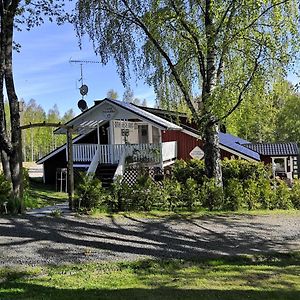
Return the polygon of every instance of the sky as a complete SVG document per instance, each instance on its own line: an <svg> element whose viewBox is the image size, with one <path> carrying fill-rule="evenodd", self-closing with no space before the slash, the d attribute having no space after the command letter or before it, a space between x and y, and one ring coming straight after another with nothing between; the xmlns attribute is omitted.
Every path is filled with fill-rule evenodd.
<svg viewBox="0 0 300 300"><path fill-rule="evenodd" d="M21 45L20 53L14 52L14 67L15 85L19 99L23 98L27 103L30 99L34 99L47 111L56 104L62 114L72 108L77 115L80 111L77 107L77 103L82 97L79 91L81 84L79 80L81 77L79 63L70 63L70 60L86 60L99 61L92 48L91 42L85 41L82 51L79 49L78 40L72 25L66 24L60 26L47 22L41 26L27 31L15 32L14 40ZM94 100L105 98L108 90L112 89L117 91L120 101L125 90L117 73L117 69L115 64L112 62L105 66L98 63L87 64L83 63L83 74L84 84L88 85L89 91L85 99L89 107L93 105ZM149 106L154 105L155 97L154 90L142 81L136 82L134 75L132 73L131 86L135 97L142 99L146 99Z"/></svg>
<svg viewBox="0 0 300 300"><path fill-rule="evenodd" d="M15 85L19 99L23 98L27 103L30 99L34 99L47 111L56 104L62 114L72 108L77 115L80 111L77 107L77 103L82 97L79 92L81 84L79 80L81 78L80 71L80 64L70 63L70 60L86 60L99 61L92 48L92 44L87 41L83 44L83 50L79 49L78 42L73 26L70 24L66 24L59 26L54 23L47 22L40 27L34 28L29 31L24 30L15 32L15 42L21 44L21 48L20 53L14 52L14 67ZM93 105L94 100L105 98L109 89L117 91L120 101L125 90L117 73L116 65L112 62L104 66L99 63L91 64L83 64L83 74L84 84L88 85L89 91L85 99L89 107ZM153 106L155 101L155 95L153 89L142 81L136 81L134 74L132 74L131 87L134 92L135 97L142 99L146 99L149 106ZM290 73L288 79L294 83L299 83L299 76Z"/></svg>

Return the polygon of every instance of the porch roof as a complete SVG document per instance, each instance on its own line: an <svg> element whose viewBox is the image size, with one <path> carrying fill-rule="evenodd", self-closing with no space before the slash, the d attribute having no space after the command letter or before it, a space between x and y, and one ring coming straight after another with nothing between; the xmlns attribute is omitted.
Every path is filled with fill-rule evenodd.
<svg viewBox="0 0 300 300"><path fill-rule="evenodd" d="M95 101L95 105L82 113L65 124L73 126L75 132L79 134L83 134L96 128L98 124L100 124L108 120L119 119L140 119L140 120L151 124L163 130L181 130L183 128L171 122L153 114L145 110L130 103L113 100L106 98L102 100ZM66 129L60 128L54 131L55 134L62 134L66 132Z"/></svg>

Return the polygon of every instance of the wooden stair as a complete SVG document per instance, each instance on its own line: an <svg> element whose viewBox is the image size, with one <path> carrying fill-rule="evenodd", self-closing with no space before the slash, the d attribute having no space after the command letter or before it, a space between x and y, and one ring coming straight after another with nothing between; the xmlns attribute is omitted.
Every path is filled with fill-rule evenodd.
<svg viewBox="0 0 300 300"><path fill-rule="evenodd" d="M117 167L117 164L99 164L96 170L95 175L102 183L102 186L106 188L110 186L112 184L114 175Z"/></svg>

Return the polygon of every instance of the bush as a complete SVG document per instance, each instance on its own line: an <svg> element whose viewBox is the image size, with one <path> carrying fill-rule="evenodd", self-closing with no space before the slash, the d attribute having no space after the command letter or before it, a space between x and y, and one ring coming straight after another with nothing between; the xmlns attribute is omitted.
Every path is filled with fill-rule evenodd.
<svg viewBox="0 0 300 300"><path fill-rule="evenodd" d="M295 180L291 192L291 201L295 209L300 209L300 180Z"/></svg>
<svg viewBox="0 0 300 300"><path fill-rule="evenodd" d="M210 211L214 210L218 210L222 208L224 204L224 196L222 188L217 186L214 179L208 179L205 175L203 179L203 183L200 187L200 193L203 205L204 208L208 208Z"/></svg>
<svg viewBox="0 0 300 300"><path fill-rule="evenodd" d="M172 171L173 169L173 175L174 179L175 179L181 183L185 184L187 180L187 179L191 178L195 180L198 184L202 184L204 182L205 172L204 161L197 159L193 159L186 162L182 160L177 160L174 165Z"/></svg>
<svg viewBox="0 0 300 300"><path fill-rule="evenodd" d="M182 185L181 191L181 195L182 203L185 209L189 211L194 211L200 209L202 204L202 196L199 187L197 183L194 179L190 178L189 177L184 185Z"/></svg>
<svg viewBox="0 0 300 300"><path fill-rule="evenodd" d="M259 185L258 186L259 181L252 178L248 178L250 179L245 180L244 185L243 183L244 195L245 205L248 210L258 209L260 206L260 191L261 189Z"/></svg>
<svg viewBox="0 0 300 300"><path fill-rule="evenodd" d="M7 180L6 179L3 173L0 173L0 212L5 212L4 205L5 202L9 202L11 195L11 183ZM7 209L10 211L9 206L10 205L7 205Z"/></svg>
<svg viewBox="0 0 300 300"><path fill-rule="evenodd" d="M224 189L225 194L224 205L224 209L227 210L231 210L235 211L237 210L245 207L245 195L243 185L240 181L240 180L233 178L232 178L227 181L227 185Z"/></svg>
<svg viewBox="0 0 300 300"><path fill-rule="evenodd" d="M147 175L140 175L137 179L134 185L131 188L127 183L123 183L120 177L113 185L112 190L113 198L110 203L110 207L112 211L148 211L152 209L157 207L160 200L160 195L161 195L159 186Z"/></svg>
<svg viewBox="0 0 300 300"><path fill-rule="evenodd" d="M225 159L222 163L223 180L225 187L228 180L233 179L237 179L243 182L249 179L253 179L258 180L262 178L270 178L271 174L271 169L267 166L262 163L258 162L251 162L239 159L235 160L231 160Z"/></svg>
<svg viewBox="0 0 300 300"><path fill-rule="evenodd" d="M107 201L109 200L109 196L106 191L102 188L102 185L100 180L87 175L88 176L83 176L81 177L81 181L78 185L75 191L76 201L75 200L75 205L78 209L83 208L90 210L93 208L100 208L101 206L105 206Z"/></svg>
<svg viewBox="0 0 300 300"><path fill-rule="evenodd" d="M258 182L259 192L259 198L260 208L265 209L272 209L276 200L276 192L275 187L274 189L275 184L274 182L267 179L262 179Z"/></svg>
<svg viewBox="0 0 300 300"><path fill-rule="evenodd" d="M291 194L292 194L290 189L286 183L285 181L281 180L278 183L277 187L276 185L276 196L275 201L273 204L272 209L289 209L293 208L293 206Z"/></svg>
<svg viewBox="0 0 300 300"><path fill-rule="evenodd" d="M161 189L160 190L160 197L159 204L160 206L163 210L174 211L181 209L183 206L180 195L181 195L182 190L182 186L180 182L176 180L172 179L167 179L163 181L163 185Z"/></svg>

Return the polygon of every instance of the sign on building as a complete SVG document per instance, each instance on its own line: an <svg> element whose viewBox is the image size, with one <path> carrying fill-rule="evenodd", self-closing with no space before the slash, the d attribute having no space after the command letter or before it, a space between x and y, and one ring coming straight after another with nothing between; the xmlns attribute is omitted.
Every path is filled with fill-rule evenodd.
<svg viewBox="0 0 300 300"><path fill-rule="evenodd" d="M202 159L204 157L204 153L202 149L198 146L197 146L190 152L190 156L195 159Z"/></svg>

